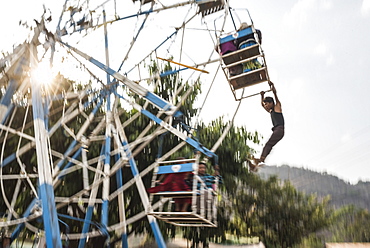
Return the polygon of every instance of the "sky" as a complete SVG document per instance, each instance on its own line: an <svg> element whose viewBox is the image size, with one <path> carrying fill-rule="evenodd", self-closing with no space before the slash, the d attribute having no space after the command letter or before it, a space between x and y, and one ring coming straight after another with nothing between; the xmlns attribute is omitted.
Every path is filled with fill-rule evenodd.
<svg viewBox="0 0 370 248"><path fill-rule="evenodd" d="M334 175L347 182L370 181L370 112L368 112L370 87L368 81L370 77L370 0L286 0L282 1L254 0L230 0L230 6L236 9L242 9L236 20L250 20L244 9L248 9L255 27L262 31L262 45L265 55L270 77L275 84L282 105L286 126L285 136L274 148L266 160L267 165L281 165L285 164ZM9 51L13 44L19 43L27 37L27 30L19 25L19 20L31 22L41 16L43 2L55 17L52 24L55 28L64 0L57 4L53 1L39 0L32 1L14 0L5 2L6 13L0 16L2 38L0 40L0 51ZM249 131L258 131L263 137L262 144L257 146L250 144L260 153L263 145L271 134L271 121L269 115L261 108L259 96L243 99L235 120L236 125L245 125ZM214 85L211 89L203 108L202 120L209 121L217 114L223 114L227 120L232 117L238 103L233 97L223 73L219 73ZM150 39L137 40L146 48L151 44L156 44L170 33L161 24L162 18L170 19L173 26L181 24L182 20L175 20L178 14L177 9L164 15L156 15L148 20L148 30L161 29L165 36L151 34ZM110 32L116 34L118 38L110 39L112 67L117 68L121 59L113 56L120 53L120 49L127 48L134 31L124 31L124 26L114 29L112 24ZM88 52L104 61L104 49L98 47L96 40L103 41L103 36L89 35L89 39L80 38L73 41L80 50L89 46ZM184 60L187 54L196 53L208 56L202 52L202 46L214 49L214 44L203 41L201 31L193 31L198 32L188 38L198 43L185 47ZM204 87L210 85L211 76L215 70L214 66L209 68L210 76L204 79ZM212 28L214 16L219 14L213 14L203 20ZM141 50L131 52L130 60L134 64ZM125 27L131 26L133 30L137 29L136 22L127 22ZM128 10L131 1L124 1ZM123 7L116 0L117 8Z"/></svg>

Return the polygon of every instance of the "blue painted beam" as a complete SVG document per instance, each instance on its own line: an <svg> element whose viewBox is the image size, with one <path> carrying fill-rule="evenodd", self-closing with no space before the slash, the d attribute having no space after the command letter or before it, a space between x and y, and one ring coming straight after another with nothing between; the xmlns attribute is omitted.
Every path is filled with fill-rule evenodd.
<svg viewBox="0 0 370 248"><path fill-rule="evenodd" d="M45 134L47 134L47 128L45 125L45 116L48 114L44 112L43 103L42 104L43 98L41 92L41 82L31 82L32 88L32 104L35 136L37 160L38 167L40 196L43 214L42 215L47 247L63 248L60 235L60 231L56 208L55 204L54 189L52 183L51 163L49 159L48 138Z"/></svg>
<svg viewBox="0 0 370 248"><path fill-rule="evenodd" d="M194 170L193 167L193 163L186 163L184 164L164 165L159 166L157 174L161 174L178 173L187 172L191 172Z"/></svg>
<svg viewBox="0 0 370 248"><path fill-rule="evenodd" d="M96 203L89 201L88 206L86 210L85 218L83 224L81 235L81 239L80 237L78 248L84 248L86 243L87 239L86 235L89 231L90 226L94 208L94 204ZM94 199L96 196L97 192L97 188L95 187L91 189L90 195L90 199ZM100 153L101 157L103 155L105 150L103 146L102 145ZM96 179L97 175L95 175L95 177L94 182Z"/></svg>
<svg viewBox="0 0 370 248"><path fill-rule="evenodd" d="M132 173L134 177L139 194L145 209L147 211L150 206L150 204L148 196L141 177L140 176L136 163L133 157L128 144L127 140L124 140L122 143L124 150L126 154L127 158L129 158L129 162ZM150 215L147 215L148 220L153 232L158 248L166 248L166 245L161 232L158 225L156 218Z"/></svg>
<svg viewBox="0 0 370 248"><path fill-rule="evenodd" d="M110 165L111 157L110 159L111 145L111 121L112 117L111 104L111 94L107 94L106 99L106 119L105 117L106 122L105 139L105 154L104 173L109 174L110 172ZM107 230L109 214L109 198L110 182L110 178L108 177L103 180L102 197L101 220L102 229L103 228ZM106 14L104 8L103 10L104 33L105 43L105 48L106 64L109 68L109 53L108 40L106 20ZM108 72L106 75L107 85L110 85L110 76Z"/></svg>
<svg viewBox="0 0 370 248"><path fill-rule="evenodd" d="M14 106L11 102L14 94L18 87L20 83L19 81L23 72L23 67L30 61L24 57L22 57L18 63L18 64L13 65L16 66L7 86L5 94L3 96L0 101L0 123L3 124L11 111L8 111Z"/></svg>
<svg viewBox="0 0 370 248"><path fill-rule="evenodd" d="M59 42L75 52L107 73L123 83L125 85L132 91L141 96L145 98L151 102L159 108L165 111L168 111L168 114L177 117L182 115L182 113L176 110L176 106L174 106L170 103L161 98L138 84L130 80L124 76L114 70L108 66L91 57L75 48L59 40Z"/></svg>
<svg viewBox="0 0 370 248"><path fill-rule="evenodd" d="M239 38L252 34L253 34L253 31L251 27L248 27L248 28L241 30L234 34L230 35L227 36L220 39L220 44L226 43L227 42L232 41Z"/></svg>
<svg viewBox="0 0 370 248"><path fill-rule="evenodd" d="M155 122L169 131L174 134L181 139L185 141L190 145L196 149L196 150L201 152L208 157L214 158L216 163L218 162L218 157L216 154L205 147L202 144L181 132L175 128L171 126L170 125L148 111L144 109L139 105L138 104L127 101L130 104L137 110ZM124 97L116 93L116 95L122 99L126 100Z"/></svg>

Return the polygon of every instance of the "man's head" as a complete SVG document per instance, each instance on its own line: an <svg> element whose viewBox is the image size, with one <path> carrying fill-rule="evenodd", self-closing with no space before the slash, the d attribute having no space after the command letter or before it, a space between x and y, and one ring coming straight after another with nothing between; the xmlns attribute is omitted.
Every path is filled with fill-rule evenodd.
<svg viewBox="0 0 370 248"><path fill-rule="evenodd" d="M264 104L265 109L272 109L274 107L275 103L273 98L268 96L269 97L265 97L263 101L263 106Z"/></svg>
<svg viewBox="0 0 370 248"><path fill-rule="evenodd" d="M200 162L198 168L198 174L202 175L206 173L206 168L207 170L206 165L204 162Z"/></svg>

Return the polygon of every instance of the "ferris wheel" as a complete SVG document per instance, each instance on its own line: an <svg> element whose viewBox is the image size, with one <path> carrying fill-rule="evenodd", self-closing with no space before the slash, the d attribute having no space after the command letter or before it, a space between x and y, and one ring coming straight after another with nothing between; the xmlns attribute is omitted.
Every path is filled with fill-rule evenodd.
<svg viewBox="0 0 370 248"><path fill-rule="evenodd" d="M228 85L237 101L250 96L246 89L254 85L268 82L269 78L259 30L255 29L252 21L245 23L236 19L228 0L157 1L145 0L121 3L115 0L97 1L66 1L56 25L47 9L32 30L32 37L2 58L0 116L1 162L0 175L1 197L4 202L1 206L1 224L3 240L15 241L25 229L44 239L47 247L60 247L72 240L78 240L78 247L84 247L90 238L101 236L108 242L111 232L122 238L122 247L128 247L127 234L131 224L146 217L159 248L166 246L157 221L163 221L180 226L217 226L216 209L217 197L204 197L208 189L197 175L197 169L202 156L217 160L216 151L223 137L209 149L193 136L191 127L180 128L178 124L186 126L181 109L183 103L200 82L209 82L209 88L220 75ZM178 173L190 173L195 175L189 191L148 193L143 178ZM163 136L178 141L172 149L152 154L150 145ZM192 198L192 206L189 211L179 213L172 210L171 203L178 198ZM160 81L164 77L171 77L172 87L163 91L172 91L166 99L155 93ZM153 159L151 164L145 164L137 157L143 153L151 155ZM138 211L132 211L130 201L139 198L141 203ZM195 155L185 159L175 159L173 154L188 154L196 150ZM53 70L59 72L50 83L45 83ZM135 187L136 196L126 192ZM213 188L210 195L215 196L218 192Z"/></svg>

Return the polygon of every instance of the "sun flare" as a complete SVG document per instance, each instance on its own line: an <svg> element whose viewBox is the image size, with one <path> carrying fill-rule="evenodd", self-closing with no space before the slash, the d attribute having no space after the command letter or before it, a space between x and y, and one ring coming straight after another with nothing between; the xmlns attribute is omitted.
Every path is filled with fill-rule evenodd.
<svg viewBox="0 0 370 248"><path fill-rule="evenodd" d="M37 67L33 69L32 74L32 79L37 83L46 86L46 85L50 85L55 77L56 73L55 72L48 62L40 62Z"/></svg>

